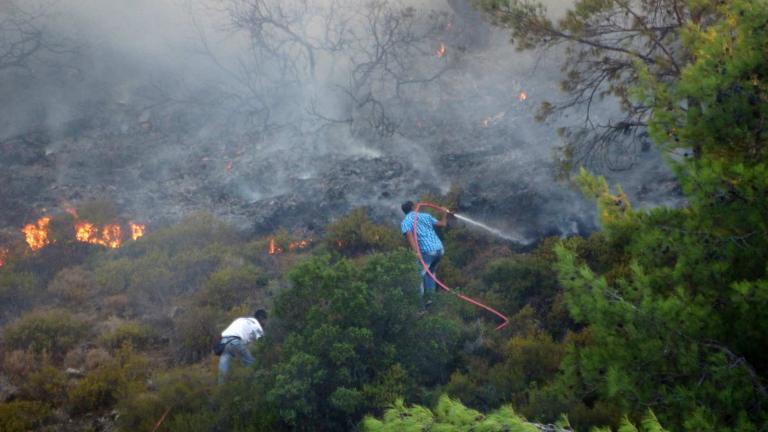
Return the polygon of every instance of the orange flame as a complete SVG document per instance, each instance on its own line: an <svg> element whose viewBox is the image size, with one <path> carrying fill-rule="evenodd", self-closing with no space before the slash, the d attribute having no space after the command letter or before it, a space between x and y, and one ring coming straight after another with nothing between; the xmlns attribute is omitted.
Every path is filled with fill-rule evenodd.
<svg viewBox="0 0 768 432"><path fill-rule="evenodd" d="M446 46L441 42L439 47L436 52L436 56L439 58L441 58L445 56L446 52Z"/></svg>
<svg viewBox="0 0 768 432"><path fill-rule="evenodd" d="M311 239L299 240L301 241L292 242L287 245L287 251L295 251L301 249L307 248L313 240ZM283 253L284 249L276 244L275 239L271 238L269 241L269 247L268 251L269 255L274 255Z"/></svg>
<svg viewBox="0 0 768 432"><path fill-rule="evenodd" d="M8 250L4 248L0 248L0 267L3 267L5 264L5 262L9 253L9 251Z"/></svg>
<svg viewBox="0 0 768 432"><path fill-rule="evenodd" d="M131 222L129 225L131 230L131 237L133 241L135 241L139 238L144 236L146 229L146 225Z"/></svg>
<svg viewBox="0 0 768 432"><path fill-rule="evenodd" d="M527 94L525 93L526 92L521 90L518 96L518 100L521 102L524 102L527 98Z"/></svg>
<svg viewBox="0 0 768 432"><path fill-rule="evenodd" d="M98 229L93 223L86 221L76 222L75 229L75 236L78 241L87 243L100 245L111 248L120 248L122 241L122 230L120 226L115 224L105 225L102 229L100 234Z"/></svg>
<svg viewBox="0 0 768 432"><path fill-rule="evenodd" d="M49 230L48 226L51 219L50 217L42 217L34 224L28 224L21 230L25 235L26 241L32 250L36 251L49 244L50 242L49 237Z"/></svg>

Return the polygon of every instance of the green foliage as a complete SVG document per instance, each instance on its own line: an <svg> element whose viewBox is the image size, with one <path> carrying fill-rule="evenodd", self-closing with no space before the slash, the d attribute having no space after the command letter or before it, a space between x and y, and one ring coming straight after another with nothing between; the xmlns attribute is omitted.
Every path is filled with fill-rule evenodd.
<svg viewBox="0 0 768 432"><path fill-rule="evenodd" d="M10 401L12 402L0 403L0 430L7 432L24 432L38 428L44 425L51 412L50 408L44 403L33 401Z"/></svg>
<svg viewBox="0 0 768 432"><path fill-rule="evenodd" d="M90 372L75 386L68 391L67 404L70 412L76 415L108 409L114 406L116 402L129 393L144 385L149 371L149 361L144 357L135 353L130 345L124 345L110 362Z"/></svg>
<svg viewBox="0 0 768 432"><path fill-rule="evenodd" d="M3 335L4 342L8 348L24 350L30 349L37 353L46 352L53 357L60 358L73 346L85 336L87 328L87 324L65 310L59 309L32 311L24 315L4 328Z"/></svg>
<svg viewBox="0 0 768 432"><path fill-rule="evenodd" d="M219 338L221 327L226 319L224 312L210 307L194 307L186 311L181 312L174 320L174 330L172 340L172 347L177 361L186 362L195 362L210 355L214 342Z"/></svg>
<svg viewBox="0 0 768 432"><path fill-rule="evenodd" d="M363 430L369 432L421 431L425 430L440 431L482 431L491 432L496 431L535 432L539 430L536 426L528 423L514 412L511 407L503 407L487 415L463 406L459 401L453 400L443 394L433 412L426 408L419 406L406 407L402 400L398 400L392 408L388 409L381 420L370 417L364 419L362 425Z"/></svg>
<svg viewBox="0 0 768 432"><path fill-rule="evenodd" d="M22 391L26 398L43 402L49 405L57 406L61 404L65 399L67 387L67 379L63 372L57 367L46 361L39 369L29 374L26 378L23 383Z"/></svg>
<svg viewBox="0 0 768 432"><path fill-rule="evenodd" d="M208 306L220 309L227 310L235 306L240 304L245 300L252 296L255 291L266 284L266 280L258 268L248 265L237 267L228 267L220 269L212 273L203 287L196 295L198 304L202 306Z"/></svg>
<svg viewBox="0 0 768 432"><path fill-rule="evenodd" d="M137 430L151 430L156 422L170 406L171 411L164 423L165 430L177 431L192 430L210 430L217 420L217 416L211 410L214 379L209 370L198 366L188 366L161 373L152 378L157 391L136 391L128 394L119 401L118 408L120 413L119 424L122 430L130 431Z"/></svg>
<svg viewBox="0 0 768 432"><path fill-rule="evenodd" d="M33 273L19 272L15 272L10 268L0 267L0 311L4 317L9 317L30 306L41 292L41 288L39 280Z"/></svg>
<svg viewBox="0 0 768 432"><path fill-rule="evenodd" d="M662 420L683 430L758 430L768 427L768 418L760 408L768 402L763 382L768 366L768 357L762 348L768 341L764 329L768 323L766 297L760 293L768 278L768 200L768 164L762 127L765 123L765 79L768 8L764 2L725 2L718 13L725 17L706 29L691 27L686 30L686 40L695 60L684 68L680 80L671 86L647 78L643 94L656 106L650 126L658 142L671 148L692 149L696 157L675 163L689 206L685 208L630 212L603 218L614 264L611 269L587 267L573 250L559 248L558 276L566 289L565 300L574 319L588 326L594 342L570 352L564 363L564 382L594 390L599 398L618 404L623 411L637 414L640 405L653 405ZM607 188L603 188L597 199L607 199Z"/></svg>
<svg viewBox="0 0 768 432"><path fill-rule="evenodd" d="M91 274L80 267L68 267L59 272L48 285L48 292L60 298L66 302L78 304L90 299L96 293L96 287Z"/></svg>
<svg viewBox="0 0 768 432"><path fill-rule="evenodd" d="M137 321L128 321L120 324L116 327L101 335L99 339L103 345L112 349L118 348L127 343L138 349L143 349L150 345L156 337L156 333L152 327Z"/></svg>
<svg viewBox="0 0 768 432"><path fill-rule="evenodd" d="M367 412L392 401L396 390L409 390L408 381L415 379L431 384L447 380L463 336L460 324L449 318L433 315L418 318L416 313L418 274L411 252L400 250L389 254L375 254L360 262L342 260L332 264L327 257L317 257L299 264L290 274L293 287L280 293L275 304L275 313L289 334L282 346L280 360L269 369L274 382L267 394L268 400L278 408L282 421L294 428L316 428L322 430L349 429Z"/></svg>
<svg viewBox="0 0 768 432"><path fill-rule="evenodd" d="M327 226L324 241L330 250L336 250L347 256L357 255L362 253L391 251L403 244L397 230L389 226L376 224L371 221L363 207L354 210L348 215L343 217Z"/></svg>

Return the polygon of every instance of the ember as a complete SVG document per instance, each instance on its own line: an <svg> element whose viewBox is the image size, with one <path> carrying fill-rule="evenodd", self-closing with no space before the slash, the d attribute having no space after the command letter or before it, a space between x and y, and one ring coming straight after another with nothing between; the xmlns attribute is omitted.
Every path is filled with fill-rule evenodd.
<svg viewBox="0 0 768 432"><path fill-rule="evenodd" d="M9 253L8 249L0 248L0 267L3 267L6 261L6 260Z"/></svg>
<svg viewBox="0 0 768 432"><path fill-rule="evenodd" d="M527 94L523 91L521 90L519 94L518 99L520 102L524 102L527 98Z"/></svg>
<svg viewBox="0 0 768 432"><path fill-rule="evenodd" d="M48 226L50 222L50 217L42 217L34 224L28 224L21 230L25 235L27 243L32 250L36 251L49 244L50 243L49 236L49 230Z"/></svg>
<svg viewBox="0 0 768 432"><path fill-rule="evenodd" d="M439 47L436 52L436 56L439 58L441 58L445 56L446 52L446 46L441 42Z"/></svg>

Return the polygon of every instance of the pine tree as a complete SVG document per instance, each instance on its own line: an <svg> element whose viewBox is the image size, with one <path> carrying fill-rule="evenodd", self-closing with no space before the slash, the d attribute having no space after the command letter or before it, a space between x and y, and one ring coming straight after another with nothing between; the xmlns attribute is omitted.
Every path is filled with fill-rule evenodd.
<svg viewBox="0 0 768 432"><path fill-rule="evenodd" d="M709 28L689 26L682 35L694 58L675 83L661 83L637 64L643 83L634 93L639 100L653 107L650 128L656 141L666 150L695 152L697 156L672 161L689 203L686 208L637 211L628 206L618 209L611 205L620 194L611 194L606 182L583 172L578 179L584 191L597 199L602 222L616 263L613 270L601 275L584 266L574 252L561 247L557 250L559 278L566 288L566 301L573 318L589 327L593 343L572 352L564 364L564 377L634 415L651 406L664 422L682 430L766 430L767 426L765 377L768 370L768 290L768 144L764 132L768 110L768 3L763 0L733 0L720 7L721 20ZM568 370L571 365L579 365L579 371Z"/></svg>

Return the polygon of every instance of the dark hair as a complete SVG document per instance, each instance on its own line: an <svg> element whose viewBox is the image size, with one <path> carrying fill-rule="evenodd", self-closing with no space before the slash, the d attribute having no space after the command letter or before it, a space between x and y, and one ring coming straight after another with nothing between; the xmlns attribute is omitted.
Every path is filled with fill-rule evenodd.
<svg viewBox="0 0 768 432"><path fill-rule="evenodd" d="M253 315L257 320L262 321L267 319L267 312L263 309L257 309L253 314Z"/></svg>
<svg viewBox="0 0 768 432"><path fill-rule="evenodd" d="M406 214L410 213L413 210L414 204L412 201L405 201L401 206L402 211Z"/></svg>

